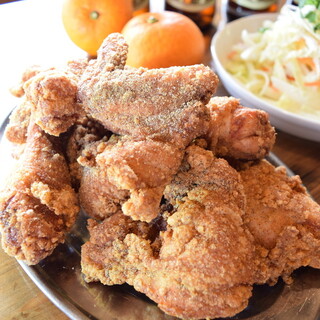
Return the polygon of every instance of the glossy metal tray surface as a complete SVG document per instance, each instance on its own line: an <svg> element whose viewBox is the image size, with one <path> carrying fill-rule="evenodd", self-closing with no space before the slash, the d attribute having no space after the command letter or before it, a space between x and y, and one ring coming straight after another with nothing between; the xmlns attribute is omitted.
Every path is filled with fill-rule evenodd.
<svg viewBox="0 0 320 320"><path fill-rule="evenodd" d="M131 287L126 285L108 287L98 283L86 283L83 279L80 266L80 256L81 246L88 238L86 223L87 217L81 212L76 224L68 236L65 243L58 246L51 256L45 259L35 266L29 266L22 262L19 262L22 268L48 298L70 318L76 320L89 319L112 320L167 320L176 318L167 315L157 308L156 304L144 295L137 292ZM281 280L274 286L254 286L253 294L247 309L230 319L238 319L263 320L267 319L282 320L315 320L320 319L320 270L309 268L301 268L293 273L294 281L290 286L284 284ZM10 146L3 136L4 129L8 121L7 118L0 128L0 152L3 162L1 168L2 173L10 161ZM274 165L285 165L272 153L269 159ZM288 169L289 175L293 173Z"/></svg>

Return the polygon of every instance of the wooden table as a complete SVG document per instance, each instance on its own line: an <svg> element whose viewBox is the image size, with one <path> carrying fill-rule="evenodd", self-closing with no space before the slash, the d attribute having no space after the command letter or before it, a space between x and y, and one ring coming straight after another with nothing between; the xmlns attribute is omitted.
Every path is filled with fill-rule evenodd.
<svg viewBox="0 0 320 320"><path fill-rule="evenodd" d="M0 250L0 319L5 320L15 320L26 319L41 320L45 319L50 320L64 320L69 319L57 307L50 302L47 298L36 286L32 281L24 272L16 260L5 254L1 247Z"/></svg>
<svg viewBox="0 0 320 320"><path fill-rule="evenodd" d="M7 256L0 247L0 319L5 320L31 319L36 320L50 319L59 320L63 320L68 319L58 308L53 305L28 277L21 268L15 259ZM278 132L277 139L273 152L292 169L295 173L300 175L304 183L315 200L320 204L320 143L304 140L282 132Z"/></svg>

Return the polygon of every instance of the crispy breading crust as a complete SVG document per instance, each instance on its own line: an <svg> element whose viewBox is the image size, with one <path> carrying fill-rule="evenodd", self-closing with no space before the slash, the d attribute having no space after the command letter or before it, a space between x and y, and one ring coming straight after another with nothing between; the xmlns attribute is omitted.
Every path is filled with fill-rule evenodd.
<svg viewBox="0 0 320 320"><path fill-rule="evenodd" d="M71 187L70 174L65 159L56 149L54 144L38 125L31 121L28 128L26 145L23 153L12 176L10 176L5 188L0 194L0 225L2 244L3 249L9 254L30 264L36 264L51 253L59 243L63 242L66 234L72 226L79 210L77 195Z"/></svg>

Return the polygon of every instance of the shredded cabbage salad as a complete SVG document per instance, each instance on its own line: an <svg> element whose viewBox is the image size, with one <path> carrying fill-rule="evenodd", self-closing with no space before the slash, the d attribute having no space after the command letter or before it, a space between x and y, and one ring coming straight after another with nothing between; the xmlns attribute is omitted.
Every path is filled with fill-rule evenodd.
<svg viewBox="0 0 320 320"><path fill-rule="evenodd" d="M241 38L242 42L234 46L229 54L226 69L252 92L261 97L270 100L278 107L314 119L320 120L320 0L306 0L300 2L300 7L285 5L282 9L276 21L264 21L263 26L256 32L250 33L246 30L242 31Z"/></svg>

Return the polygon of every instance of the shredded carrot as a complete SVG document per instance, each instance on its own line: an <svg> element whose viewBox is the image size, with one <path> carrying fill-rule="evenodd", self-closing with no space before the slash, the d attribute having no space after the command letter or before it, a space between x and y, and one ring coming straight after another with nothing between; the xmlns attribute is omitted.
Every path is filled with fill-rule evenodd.
<svg viewBox="0 0 320 320"><path fill-rule="evenodd" d="M304 85L307 86L316 86L320 87L320 80L312 82L305 82Z"/></svg>
<svg viewBox="0 0 320 320"><path fill-rule="evenodd" d="M269 85L271 89L272 89L277 92L281 92L280 91L277 87L274 86L272 82L270 82L270 85Z"/></svg>
<svg viewBox="0 0 320 320"><path fill-rule="evenodd" d="M310 57L301 57L303 58L298 58L298 61L301 63L306 65L310 70L314 70L315 69L315 65L314 60Z"/></svg>
<svg viewBox="0 0 320 320"><path fill-rule="evenodd" d="M294 43L296 47L297 48L294 48L298 50L304 48L306 45L305 39L304 38L300 38L300 39L294 42Z"/></svg>
<svg viewBox="0 0 320 320"><path fill-rule="evenodd" d="M288 75L286 75L287 79L291 81L294 81L296 79L292 76Z"/></svg>
<svg viewBox="0 0 320 320"><path fill-rule="evenodd" d="M267 67L263 66L261 67L260 68L260 69L267 72L271 70Z"/></svg>
<svg viewBox="0 0 320 320"><path fill-rule="evenodd" d="M234 50L230 52L229 53L227 56L228 59L233 59L233 58L237 53L238 52Z"/></svg>

